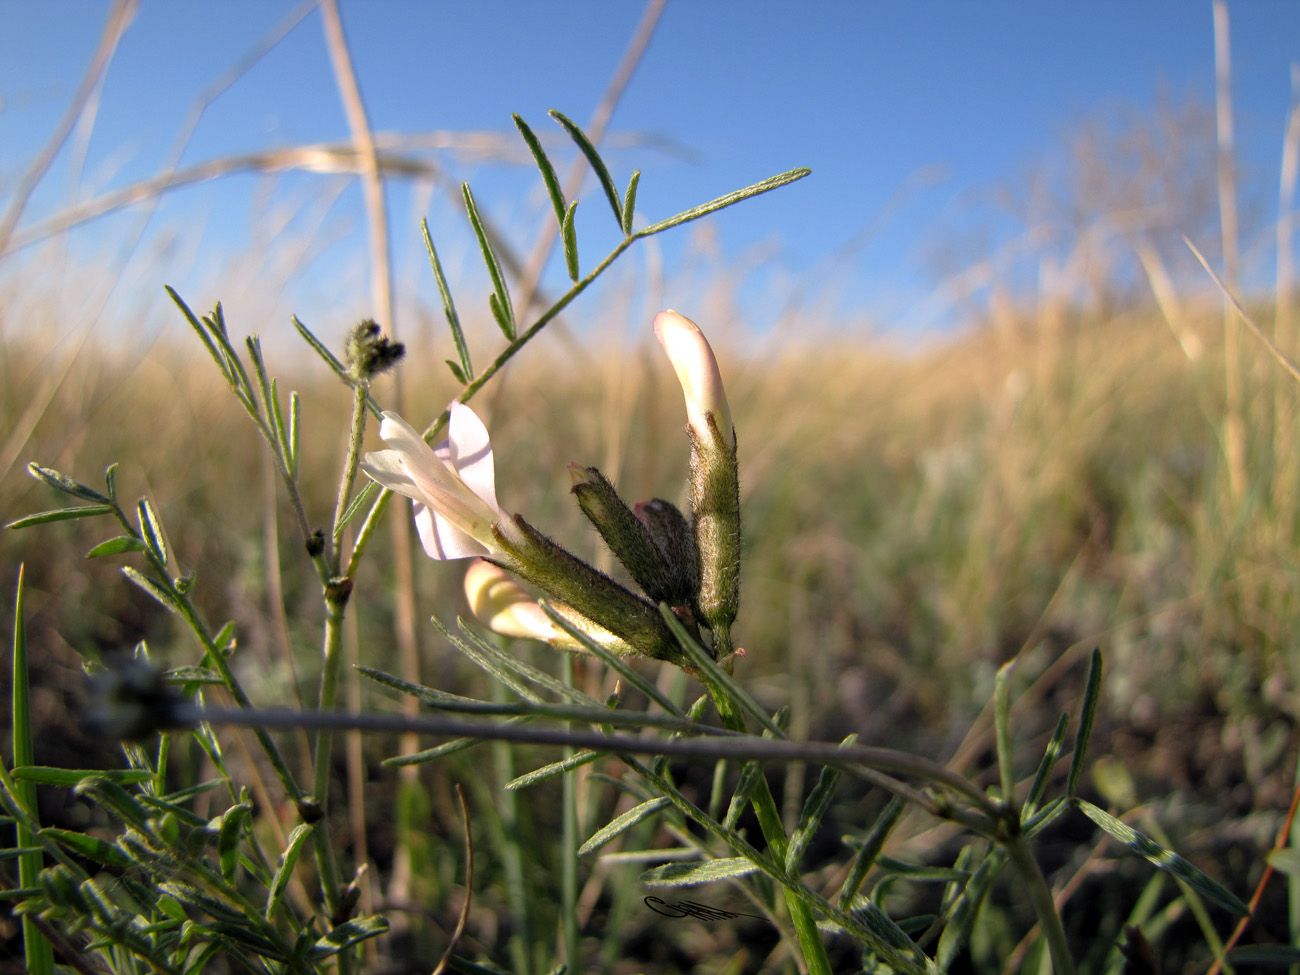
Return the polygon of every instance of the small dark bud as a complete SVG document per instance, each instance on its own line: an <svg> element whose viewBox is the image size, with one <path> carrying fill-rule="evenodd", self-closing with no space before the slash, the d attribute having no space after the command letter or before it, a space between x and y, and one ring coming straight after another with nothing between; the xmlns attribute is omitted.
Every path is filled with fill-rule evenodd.
<svg viewBox="0 0 1300 975"><path fill-rule="evenodd" d="M315 558L319 556L323 553L325 546L325 538L322 530L316 529L307 540L305 544L306 550L310 557Z"/></svg>
<svg viewBox="0 0 1300 975"><path fill-rule="evenodd" d="M328 580L325 589L325 597L328 602L338 604L346 604L353 589L353 580L346 576L337 576Z"/></svg>
<svg viewBox="0 0 1300 975"><path fill-rule="evenodd" d="M174 579L173 584L176 591L182 595L187 595L192 590L196 580L196 573L192 571L185 575Z"/></svg>
<svg viewBox="0 0 1300 975"><path fill-rule="evenodd" d="M324 811L318 799L314 796L307 795L297 801L297 811L303 822L310 825L321 821L324 817Z"/></svg>
<svg viewBox="0 0 1300 975"><path fill-rule="evenodd" d="M361 894L361 881L365 871L365 863L358 869L357 874L342 892L337 909L331 917L332 926L337 927L347 922L353 916Z"/></svg>
<svg viewBox="0 0 1300 975"><path fill-rule="evenodd" d="M404 355L405 348L403 343L392 341L383 335L379 325L370 318L359 323L348 336L346 354L350 375L355 381L364 382L391 369Z"/></svg>

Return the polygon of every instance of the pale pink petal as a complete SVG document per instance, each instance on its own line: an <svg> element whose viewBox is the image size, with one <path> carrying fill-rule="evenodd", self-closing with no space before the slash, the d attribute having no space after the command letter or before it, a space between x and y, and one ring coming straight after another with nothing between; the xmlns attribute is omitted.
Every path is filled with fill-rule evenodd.
<svg viewBox="0 0 1300 975"><path fill-rule="evenodd" d="M495 500L492 454L486 428L469 408L455 402L451 410L448 442L435 452L415 429L394 413L384 412L379 434L390 449L367 454L360 468L384 487L407 496L415 502L414 517L422 544L430 558L454 559L491 554L496 548L492 527L503 520Z"/></svg>
<svg viewBox="0 0 1300 975"><path fill-rule="evenodd" d="M384 488L417 500L422 499L422 494L407 473L399 452L394 449L368 453L363 461L359 462L359 468Z"/></svg>
<svg viewBox="0 0 1300 975"><path fill-rule="evenodd" d="M427 555L433 559L448 560L488 555L491 551L487 547L460 529L444 517L431 510L428 506L417 502L413 509L414 518L421 543Z"/></svg>
<svg viewBox="0 0 1300 975"><path fill-rule="evenodd" d="M449 438L445 445L449 453L453 468L462 481L479 497L495 509L499 509L495 493L494 460L488 430L472 409L458 402L453 402L450 407Z"/></svg>

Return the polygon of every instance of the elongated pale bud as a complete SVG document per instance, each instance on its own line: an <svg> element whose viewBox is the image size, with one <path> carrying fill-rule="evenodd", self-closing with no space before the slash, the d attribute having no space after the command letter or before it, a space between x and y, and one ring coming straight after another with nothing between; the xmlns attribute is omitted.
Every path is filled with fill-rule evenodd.
<svg viewBox="0 0 1300 975"><path fill-rule="evenodd" d="M511 519L509 535L495 528L498 544L507 556L509 570L575 610L581 615L607 629L640 653L681 665L689 665L689 660L681 650L657 607L566 550L516 515Z"/></svg>
<svg viewBox="0 0 1300 975"><path fill-rule="evenodd" d="M695 323L674 311L669 310L657 314L654 323L655 334L673 366L684 394L689 424L697 437L708 440L715 434L721 438L724 446L735 446L732 420L716 358L705 336Z"/></svg>
<svg viewBox="0 0 1300 975"><path fill-rule="evenodd" d="M535 600L501 567L483 560L475 560L467 572L463 588L472 613L479 622L498 634L514 638L537 640L565 650L584 650L581 643L554 623ZM633 653L633 648L604 628L585 618L566 605L554 604L553 609L587 637L600 645L620 654Z"/></svg>
<svg viewBox="0 0 1300 975"><path fill-rule="evenodd" d="M684 392L692 450L690 479L693 526L699 561L699 589L697 603L701 620L714 631L715 651L730 653L730 627L738 611L741 531L736 437L717 362L705 337L693 322L670 310L656 315L654 330L674 369Z"/></svg>

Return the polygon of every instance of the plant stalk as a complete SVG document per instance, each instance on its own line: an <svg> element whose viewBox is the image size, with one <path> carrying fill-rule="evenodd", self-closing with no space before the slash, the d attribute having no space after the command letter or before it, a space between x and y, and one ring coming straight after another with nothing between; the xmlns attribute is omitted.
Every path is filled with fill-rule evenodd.
<svg viewBox="0 0 1300 975"><path fill-rule="evenodd" d="M1040 927L1046 937L1056 975L1075 975L1076 970L1068 945L1062 922L1046 880L1030 849L1026 839L1017 826L1009 837L1003 838L1001 842L1025 884L1027 894L1037 915Z"/></svg>
<svg viewBox="0 0 1300 975"><path fill-rule="evenodd" d="M782 890L809 975L833 975L820 931L809 907L790 890L783 886ZM764 775L759 775L751 800L773 860L780 865L784 860L788 844L788 836ZM709 680L706 684L725 726L732 731L746 732L744 715L723 689Z"/></svg>

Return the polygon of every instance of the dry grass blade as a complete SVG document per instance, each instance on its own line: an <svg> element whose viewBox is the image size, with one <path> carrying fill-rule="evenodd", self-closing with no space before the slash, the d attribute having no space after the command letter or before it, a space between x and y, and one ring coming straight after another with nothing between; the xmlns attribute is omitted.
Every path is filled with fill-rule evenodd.
<svg viewBox="0 0 1300 975"><path fill-rule="evenodd" d="M1280 364L1300 384L1300 370L1277 346L1253 320L1247 313L1241 304L1211 267L1199 250L1188 238L1184 237L1183 240L1222 293L1225 300Z"/></svg>
<svg viewBox="0 0 1300 975"><path fill-rule="evenodd" d="M137 8L136 0L118 0L112 9L98 46L75 94L52 136L18 183L8 210L0 222L0 252L4 251L11 235L32 193L39 184L68 137L95 89L101 83L110 61Z"/></svg>

